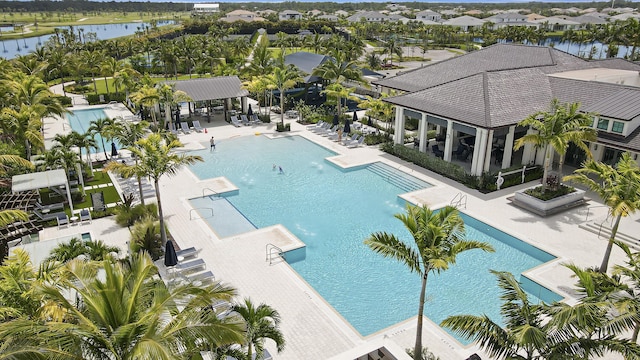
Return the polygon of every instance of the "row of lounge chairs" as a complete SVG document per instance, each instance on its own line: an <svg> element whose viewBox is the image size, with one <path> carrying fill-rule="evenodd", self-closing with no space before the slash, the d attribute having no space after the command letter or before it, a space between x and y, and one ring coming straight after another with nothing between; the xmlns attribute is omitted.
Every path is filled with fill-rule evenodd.
<svg viewBox="0 0 640 360"><path fill-rule="evenodd" d="M263 122L258 118L257 114L252 114L250 120L247 115L243 114L242 114L239 119L237 116L232 116L231 115L230 120L233 125L237 127L245 126L249 126L255 124L260 124Z"/></svg>
<svg viewBox="0 0 640 360"><path fill-rule="evenodd" d="M198 251L193 247L177 251L176 252L179 262L173 269L174 273L178 275L177 280L187 281L192 283L195 282L203 283L215 280L215 276L212 271L206 269L206 263L201 259L195 257Z"/></svg>
<svg viewBox="0 0 640 360"><path fill-rule="evenodd" d="M308 126L307 129L312 132L329 138L334 141L339 142L343 145L349 148L354 148L359 146L363 144L365 137L364 135L356 134L349 135L349 134L339 134L340 125L332 125L327 122L321 121L316 124Z"/></svg>
<svg viewBox="0 0 640 360"><path fill-rule="evenodd" d="M187 122L181 122L180 125L180 129L182 133L187 134L191 133L191 128L189 127ZM197 132L203 132L204 130L199 121L200 120L193 120L192 122L193 126L193 130ZM179 135L178 131L175 127L175 125L172 121L169 125L169 130L172 134L177 135Z"/></svg>

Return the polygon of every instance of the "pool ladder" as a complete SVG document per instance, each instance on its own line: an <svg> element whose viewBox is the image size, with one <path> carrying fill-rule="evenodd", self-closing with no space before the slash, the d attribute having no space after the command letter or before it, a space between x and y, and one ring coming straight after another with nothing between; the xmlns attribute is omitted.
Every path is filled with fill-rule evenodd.
<svg viewBox="0 0 640 360"><path fill-rule="evenodd" d="M280 258L285 259L283 250L275 245L270 243L268 243L265 248L266 252L266 259L269 263L269 265L271 265L274 258Z"/></svg>
<svg viewBox="0 0 640 360"><path fill-rule="evenodd" d="M464 206L464 209L466 209L467 203L467 195L460 192L451 200L450 205L455 207L459 207Z"/></svg>
<svg viewBox="0 0 640 360"><path fill-rule="evenodd" d="M207 190L212 193L213 196L218 197L221 195L217 192L207 187L208 188L203 188L202 193L202 197L205 197L205 193Z"/></svg>

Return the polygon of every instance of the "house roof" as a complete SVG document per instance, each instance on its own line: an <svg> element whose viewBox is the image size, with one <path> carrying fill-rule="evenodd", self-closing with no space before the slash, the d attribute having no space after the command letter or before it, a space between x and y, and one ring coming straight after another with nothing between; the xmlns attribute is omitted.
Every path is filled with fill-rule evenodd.
<svg viewBox="0 0 640 360"><path fill-rule="evenodd" d="M305 83L311 83L316 81L321 78L312 75L313 71L322 64L328 60L333 59L329 56L324 55L305 52L297 52L285 56L285 64L287 65L291 64L294 65L302 72L306 75L304 78Z"/></svg>
<svg viewBox="0 0 640 360"><path fill-rule="evenodd" d="M640 89L628 87L620 89L613 94L606 96L601 96L599 101L592 104L586 104L580 108L582 111L594 113L601 115L605 117L629 121L640 115L640 93Z"/></svg>
<svg viewBox="0 0 640 360"><path fill-rule="evenodd" d="M371 11L366 11L364 12L359 12L355 14L348 17L347 20L352 22L355 21L359 21L363 18L367 19L374 18L378 19L387 20L388 16L383 14L379 12Z"/></svg>
<svg viewBox="0 0 640 360"><path fill-rule="evenodd" d="M444 22L445 25L458 26L482 26L482 24L486 21L470 16L466 15L462 16L450 19Z"/></svg>
<svg viewBox="0 0 640 360"><path fill-rule="evenodd" d="M416 12L416 16L420 16L435 15L440 15L439 13L431 10L424 10L417 13Z"/></svg>
<svg viewBox="0 0 640 360"><path fill-rule="evenodd" d="M625 137L621 135L600 131L598 133L598 142L604 144L627 150L636 151L640 151L640 125L629 136Z"/></svg>
<svg viewBox="0 0 640 360"><path fill-rule="evenodd" d="M586 14L576 17L570 18L570 20L577 22L581 24L607 24L608 22L606 19L592 14Z"/></svg>
<svg viewBox="0 0 640 360"><path fill-rule="evenodd" d="M303 15L299 12L294 10L285 10L281 12L278 14L285 15Z"/></svg>
<svg viewBox="0 0 640 360"><path fill-rule="evenodd" d="M169 81L166 83L175 84L175 89L186 92L194 101L198 101L224 99L248 96L249 94L247 90L242 88L242 84L240 80L237 76L222 76L224 77L204 78L174 81Z"/></svg>
<svg viewBox="0 0 640 360"><path fill-rule="evenodd" d="M534 23L538 23L543 24L541 23L546 23L554 25L579 25L580 23L576 21L568 20L564 19L560 17L550 17L543 19L533 20Z"/></svg>

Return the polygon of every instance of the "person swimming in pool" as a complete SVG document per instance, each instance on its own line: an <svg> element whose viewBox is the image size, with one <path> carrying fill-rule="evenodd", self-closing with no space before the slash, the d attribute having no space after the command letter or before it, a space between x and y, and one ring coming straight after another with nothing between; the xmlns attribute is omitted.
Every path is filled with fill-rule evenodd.
<svg viewBox="0 0 640 360"><path fill-rule="evenodd" d="M281 166L278 166L279 172L279 174L284 174L284 172Z"/></svg>

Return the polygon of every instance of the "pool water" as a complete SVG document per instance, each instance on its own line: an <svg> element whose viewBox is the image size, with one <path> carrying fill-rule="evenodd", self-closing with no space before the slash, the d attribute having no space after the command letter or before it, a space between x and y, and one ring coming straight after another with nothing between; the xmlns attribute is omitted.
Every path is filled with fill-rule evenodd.
<svg viewBox="0 0 640 360"><path fill-rule="evenodd" d="M362 335L366 336L417 315L421 277L409 272L404 265L373 252L362 242L374 232L383 231L395 234L408 242L413 243L409 233L393 215L404 211L406 203L397 196L406 191L365 166L347 172L324 160L334 153L303 138L295 136L271 140L260 135L219 141L214 152L204 151L196 152L206 160L190 168L201 179L224 176L237 185L240 191L225 197L250 223L259 228L281 223L306 244L305 250L286 255L291 267L302 277ZM486 241L496 249L495 254L474 250L459 255L457 264L441 274L429 276L425 314L436 323L453 314L486 314L499 323L500 294L495 277L488 270L509 271L519 276L522 272L550 260L554 257L511 236L463 214L469 239ZM536 283L527 286L549 302L560 298L536 288ZM283 167L284 174L279 174L278 167ZM532 294L533 301L540 301Z"/></svg>
<svg viewBox="0 0 640 360"><path fill-rule="evenodd" d="M91 122L101 118L108 118L108 117L101 107L93 109L74 110L72 114L66 114L67 118L72 129L80 134L85 134L91 125ZM111 150L111 142L104 138L104 148L103 145L103 137L99 134L95 134L94 138L96 141L97 149L92 149L92 153L103 153L105 147L107 154L110 154ZM116 141L115 141L117 149L121 148L120 144ZM82 148L82 153L85 154L86 150Z"/></svg>

